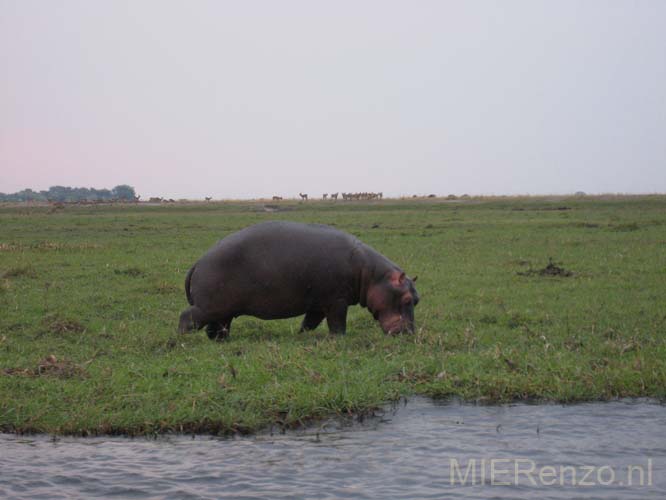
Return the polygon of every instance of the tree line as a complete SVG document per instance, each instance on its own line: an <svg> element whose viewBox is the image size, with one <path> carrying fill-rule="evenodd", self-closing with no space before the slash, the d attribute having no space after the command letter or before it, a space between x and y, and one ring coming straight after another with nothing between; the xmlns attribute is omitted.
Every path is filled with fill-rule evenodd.
<svg viewBox="0 0 666 500"><path fill-rule="evenodd" d="M113 200L126 201L136 201L138 198L133 187L125 184L109 189L100 189L80 187L56 186L52 186L48 190L34 191L28 188L18 192L10 194L0 193L0 201L9 202L34 201L68 202L87 201L109 201Z"/></svg>

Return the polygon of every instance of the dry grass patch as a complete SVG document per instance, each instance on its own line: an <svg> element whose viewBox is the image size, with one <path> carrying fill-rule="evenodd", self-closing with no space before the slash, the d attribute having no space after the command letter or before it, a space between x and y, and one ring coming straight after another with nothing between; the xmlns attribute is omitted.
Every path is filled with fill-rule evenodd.
<svg viewBox="0 0 666 500"><path fill-rule="evenodd" d="M52 354L40 360L35 368L4 368L0 373L6 376L37 377L72 378L87 378L88 374L84 368L65 358L58 360L56 356Z"/></svg>

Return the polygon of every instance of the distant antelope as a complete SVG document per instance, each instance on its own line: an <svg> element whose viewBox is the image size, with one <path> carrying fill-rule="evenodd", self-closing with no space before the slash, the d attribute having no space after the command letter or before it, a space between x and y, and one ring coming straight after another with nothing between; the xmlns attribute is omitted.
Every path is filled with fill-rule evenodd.
<svg viewBox="0 0 666 500"><path fill-rule="evenodd" d="M282 197L278 196L273 196L272 199L274 201L279 201L283 199Z"/></svg>
<svg viewBox="0 0 666 500"><path fill-rule="evenodd" d="M325 193L322 195L322 199L325 200L327 199L328 195L329 194Z"/></svg>
<svg viewBox="0 0 666 500"><path fill-rule="evenodd" d="M308 199L308 195L306 194L300 193L299 191L299 195L303 201L307 201Z"/></svg>
<svg viewBox="0 0 666 500"><path fill-rule="evenodd" d="M331 199L337 200L338 196L338 192L331 194Z"/></svg>
<svg viewBox="0 0 666 500"><path fill-rule="evenodd" d="M208 202L212 200L212 197L205 197L205 201Z"/></svg>

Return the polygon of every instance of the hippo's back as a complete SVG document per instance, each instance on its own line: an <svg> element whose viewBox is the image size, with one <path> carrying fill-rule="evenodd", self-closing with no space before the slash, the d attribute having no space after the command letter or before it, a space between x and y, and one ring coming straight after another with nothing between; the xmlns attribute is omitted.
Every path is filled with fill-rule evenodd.
<svg viewBox="0 0 666 500"><path fill-rule="evenodd" d="M329 226L278 221L273 221L253 225L223 238L197 262L193 275L191 291L195 301L206 307L217 308L224 302L238 314L249 314L261 317L287 317L301 314L317 302L332 297L351 294L359 270L354 267L352 256L362 243L354 237Z"/></svg>
<svg viewBox="0 0 666 500"><path fill-rule="evenodd" d="M354 248L362 243L354 237L348 234L329 226L318 224L306 224L284 221L270 221L249 226L220 240L204 257L209 255L215 259L221 258L231 258L235 259L242 257L253 265L259 260L267 258L277 263L283 261L290 266L295 259L334 259L342 254L349 254Z"/></svg>

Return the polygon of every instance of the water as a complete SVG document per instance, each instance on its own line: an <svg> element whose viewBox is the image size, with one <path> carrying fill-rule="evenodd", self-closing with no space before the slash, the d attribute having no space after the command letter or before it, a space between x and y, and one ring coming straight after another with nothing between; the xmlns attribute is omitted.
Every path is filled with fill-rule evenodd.
<svg viewBox="0 0 666 500"><path fill-rule="evenodd" d="M154 440L119 438L64 438L54 441L47 436L27 437L0 435L0 498L248 498L537 498L546 499L599 498L666 498L666 407L655 402L630 400L572 405L530 405L480 406L415 398L385 412L384 416L349 425L332 421L298 432L222 439L207 437L167 437Z"/></svg>

